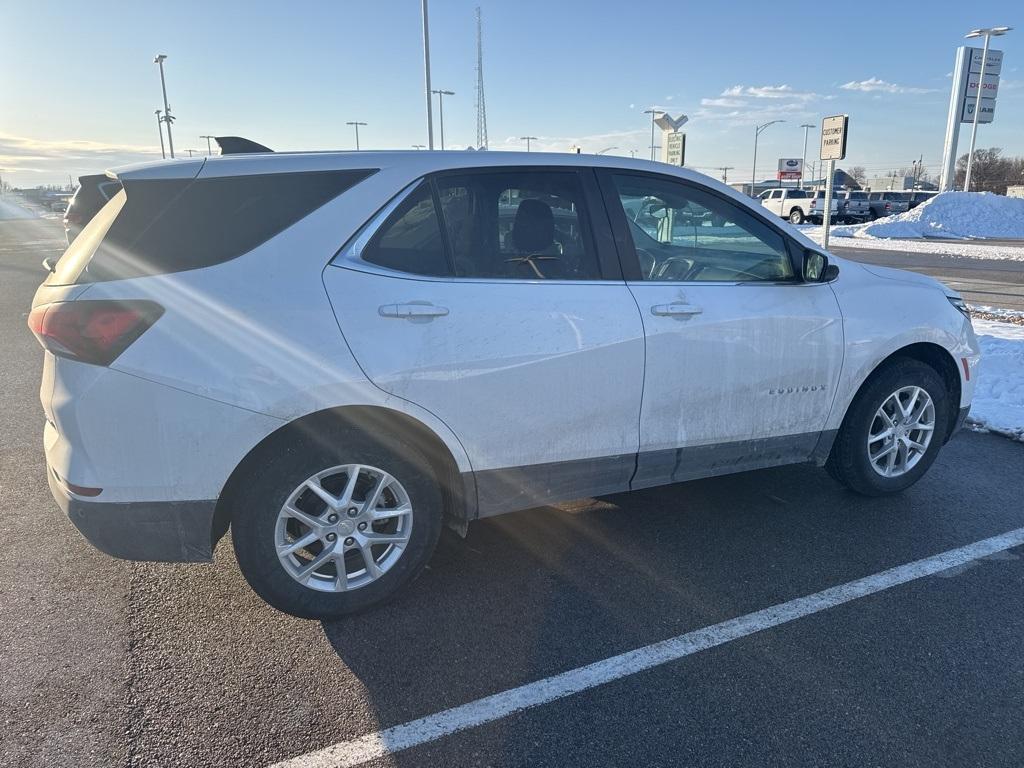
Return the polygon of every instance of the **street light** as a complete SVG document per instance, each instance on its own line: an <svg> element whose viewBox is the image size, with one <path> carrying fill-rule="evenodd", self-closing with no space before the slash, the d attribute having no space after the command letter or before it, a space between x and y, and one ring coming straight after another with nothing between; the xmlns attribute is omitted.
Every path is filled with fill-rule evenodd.
<svg viewBox="0 0 1024 768"><path fill-rule="evenodd" d="M167 96L164 72L163 63L167 56L163 54L159 54L154 59L154 63L158 64L160 72L161 83L164 105L164 117L163 119L167 126L167 133L168 145L171 158L175 159L171 127L173 120L168 103Z"/></svg>
<svg viewBox="0 0 1024 768"><path fill-rule="evenodd" d="M801 126L804 130L804 139L802 160L801 167L801 177L799 183L799 188L803 189L804 172L806 164L806 158L808 135L808 130L817 127L813 124L802 124Z"/></svg>
<svg viewBox="0 0 1024 768"><path fill-rule="evenodd" d="M980 111L980 105L983 89L988 50L991 37L1004 35L1013 28L1005 26L974 29L965 36L966 40L984 36L985 40L979 77L972 126L971 139L965 175L964 191L969 191L971 178L973 155L975 150L976 136Z"/></svg>
<svg viewBox="0 0 1024 768"><path fill-rule="evenodd" d="M206 139L208 147L208 156L212 156L211 139L216 138L211 135L200 135L199 138Z"/></svg>
<svg viewBox="0 0 1024 768"><path fill-rule="evenodd" d="M612 150L618 149L617 145L612 147L608 147L604 149L603 149L596 153L598 155L602 155Z"/></svg>
<svg viewBox="0 0 1024 768"><path fill-rule="evenodd" d="M439 101L439 117L440 139L440 144L442 151L445 148L443 118L443 97L448 96L455 95L454 91L446 90L434 90L430 92L438 95Z"/></svg>
<svg viewBox="0 0 1024 768"><path fill-rule="evenodd" d="M368 124L366 122L354 121L349 121L345 123L348 125L354 126L355 134L356 151L360 151L359 134L359 126L365 126ZM442 138L443 136L443 127L442 128ZM443 137L442 139L442 148L443 146ZM441 125L443 126L443 120Z"/></svg>
<svg viewBox="0 0 1024 768"><path fill-rule="evenodd" d="M657 115L664 114L664 110L653 108L644 111L644 114L651 114L651 143L650 147L651 153L651 161L655 161L655 120Z"/></svg>
<svg viewBox="0 0 1024 768"><path fill-rule="evenodd" d="M756 197L756 165L758 138L762 132L770 126L777 123L785 122L785 120L774 120L758 126L755 126L755 136L753 160L752 178L751 193L751 197Z"/></svg>
<svg viewBox="0 0 1024 768"><path fill-rule="evenodd" d="M166 159L166 154L164 141L162 124L163 120L161 116L162 110L156 108L155 112L158 125L158 130L160 137L160 142L162 159Z"/></svg>
<svg viewBox="0 0 1024 768"><path fill-rule="evenodd" d="M521 136L519 140L525 140L527 143L527 152L531 152L531 141L539 139L534 136Z"/></svg>

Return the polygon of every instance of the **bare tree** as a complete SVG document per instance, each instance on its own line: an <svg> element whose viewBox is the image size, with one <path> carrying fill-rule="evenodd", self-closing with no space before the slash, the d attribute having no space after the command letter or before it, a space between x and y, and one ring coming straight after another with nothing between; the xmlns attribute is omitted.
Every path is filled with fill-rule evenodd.
<svg viewBox="0 0 1024 768"><path fill-rule="evenodd" d="M854 166L849 169L848 174L856 181L859 186L864 187L867 181L867 172L865 167L861 166Z"/></svg>
<svg viewBox="0 0 1024 768"><path fill-rule="evenodd" d="M1005 195L1007 186L1024 183L1024 157L1005 158L1001 156L1001 148L975 149L972 167L972 191L986 191ZM957 160L956 187L961 190L964 182L968 155L964 154Z"/></svg>

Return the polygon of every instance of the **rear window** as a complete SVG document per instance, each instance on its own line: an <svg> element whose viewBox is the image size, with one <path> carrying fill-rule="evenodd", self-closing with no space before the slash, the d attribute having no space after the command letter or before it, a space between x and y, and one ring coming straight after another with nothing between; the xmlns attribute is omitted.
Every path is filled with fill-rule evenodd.
<svg viewBox="0 0 1024 768"><path fill-rule="evenodd" d="M906 198L900 193L894 192L888 192L883 194L882 199L888 201L902 201Z"/></svg>
<svg viewBox="0 0 1024 768"><path fill-rule="evenodd" d="M203 179L159 179L126 182L124 192L117 194L86 227L62 258L48 281L52 284L84 283L177 272L220 264L250 251L371 175L373 170L348 170L344 171L289 173Z"/></svg>
<svg viewBox="0 0 1024 768"><path fill-rule="evenodd" d="M853 200L867 200L868 198L866 193L862 192L850 192L848 195L848 199Z"/></svg>

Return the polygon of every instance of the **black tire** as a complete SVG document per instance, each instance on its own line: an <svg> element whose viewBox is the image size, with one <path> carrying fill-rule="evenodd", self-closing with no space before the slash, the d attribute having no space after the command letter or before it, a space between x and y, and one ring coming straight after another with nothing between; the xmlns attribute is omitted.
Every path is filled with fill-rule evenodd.
<svg viewBox="0 0 1024 768"><path fill-rule="evenodd" d="M421 572L435 549L442 526L442 493L428 462L415 447L399 439L390 440L370 439L363 434L346 430L327 439L323 436L296 435L274 452L274 458L251 472L247 482L239 483L229 503L232 515L231 529L236 556L243 574L256 593L274 608L297 617L322 620L335 619L384 603ZM374 582L342 592L324 592L305 586L288 574L277 555L275 545L275 527L279 511L291 493L309 478L325 469L346 464L361 464L380 468L392 475L405 489L413 508L410 538L400 558Z"/></svg>
<svg viewBox="0 0 1024 768"><path fill-rule="evenodd" d="M803 211L799 208L795 208L790 211L789 219L790 223L796 225L802 224L804 220L804 216Z"/></svg>
<svg viewBox="0 0 1024 768"><path fill-rule="evenodd" d="M832 477L852 490L865 496L881 496L900 492L917 482L934 462L949 430L949 395L942 377L931 367L919 361L907 358L897 358L875 372L862 388L847 411L825 467ZM877 411L891 394L906 386L919 386L931 396L935 410L935 422L931 440L925 452L913 467L904 474L896 477L884 477L874 470L869 459L867 445L868 434Z"/></svg>

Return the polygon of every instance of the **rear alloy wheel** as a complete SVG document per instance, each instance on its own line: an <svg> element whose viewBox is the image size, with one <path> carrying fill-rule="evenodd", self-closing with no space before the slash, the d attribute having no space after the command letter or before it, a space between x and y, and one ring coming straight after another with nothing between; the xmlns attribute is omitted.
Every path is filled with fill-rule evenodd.
<svg viewBox="0 0 1024 768"><path fill-rule="evenodd" d="M933 368L917 360L897 358L875 373L851 404L834 443L826 467L834 478L858 493L875 496L898 492L912 485L925 473L937 456L949 428L950 410L945 383Z"/></svg>
<svg viewBox="0 0 1024 768"><path fill-rule="evenodd" d="M242 573L256 592L275 608L302 618L333 619L385 602L422 570L436 546L442 525L442 495L429 463L415 447L398 439L381 441L349 430L335 434L324 430L273 445L229 498L233 544Z"/></svg>
<svg viewBox="0 0 1024 768"><path fill-rule="evenodd" d="M407 492L397 480L381 469L360 465L341 465L324 470L306 480L293 491L278 513L274 535L277 555L286 572L299 583L312 589L329 592L343 592L365 586L382 577L402 556L409 541L413 524L413 510Z"/></svg>
<svg viewBox="0 0 1024 768"><path fill-rule="evenodd" d="M802 210L798 208L794 208L790 213L789 220L791 224L798 225L803 223L804 218Z"/></svg>

